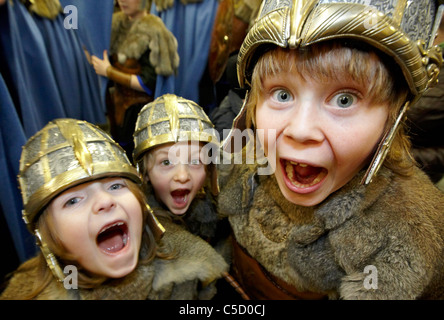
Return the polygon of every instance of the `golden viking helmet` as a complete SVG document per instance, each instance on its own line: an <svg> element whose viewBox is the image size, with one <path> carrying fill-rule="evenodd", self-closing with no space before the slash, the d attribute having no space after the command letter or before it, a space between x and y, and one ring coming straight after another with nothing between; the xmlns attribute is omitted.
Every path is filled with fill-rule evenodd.
<svg viewBox="0 0 444 320"><path fill-rule="evenodd" d="M440 1L422 0L409 1L403 0L264 0L254 23L245 38L239 53L237 68L240 86L249 88L254 64L267 46L273 45L285 48L296 49L331 39L350 39L367 43L391 57L399 66L409 87L411 96L402 109L398 118L383 140L363 181L367 185L382 163L408 106L413 104L426 90L436 84L442 60L442 52L438 46L432 46L441 18ZM234 126L242 121L245 112L244 107L239 116L235 121Z"/></svg>
<svg viewBox="0 0 444 320"><path fill-rule="evenodd" d="M40 247L47 261L48 265L58 280L62 281L64 276L53 254L51 253L36 227L36 223L42 211L55 196L76 185L101 178L117 176L127 178L140 185L141 179L135 167L131 164L122 148L106 133L96 126L84 121L66 118L54 120L48 123L45 127L30 138L23 148L20 161L20 170L18 178L24 204L23 217L30 232L38 238ZM164 229L158 222L151 209L147 206L149 215L147 222L157 238L163 234Z"/></svg>
<svg viewBox="0 0 444 320"><path fill-rule="evenodd" d="M152 102L145 105L139 113L134 134L134 142L135 146L133 154L133 158L136 163L139 163L146 152L155 147L168 143L174 143L186 141L195 141L212 144L214 146L213 150L218 152L219 148L219 136L212 123L202 108L193 101L171 94L164 94ZM212 183L211 190L216 195L218 191L215 164L211 170L212 178Z"/></svg>
<svg viewBox="0 0 444 320"><path fill-rule="evenodd" d="M48 123L45 127L28 140L22 151L20 162L19 184L21 189L24 207L23 217L30 231L34 233L34 225L42 209L57 195L71 187L88 181L110 176L119 176L131 179L138 184L142 183L137 171L131 164L122 148L111 139L109 135L99 128L84 121L69 119L58 119Z"/></svg>

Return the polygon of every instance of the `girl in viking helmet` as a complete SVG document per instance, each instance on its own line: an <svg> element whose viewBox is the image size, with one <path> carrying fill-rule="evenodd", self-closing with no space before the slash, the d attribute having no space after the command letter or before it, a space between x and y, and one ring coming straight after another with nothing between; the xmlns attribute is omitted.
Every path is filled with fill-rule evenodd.
<svg viewBox="0 0 444 320"><path fill-rule="evenodd" d="M149 205L161 216L171 223L166 227L174 225L174 229L181 228L205 240L215 248L214 254L221 254L227 261L230 253L229 234L229 228L227 219L221 219L217 212L215 200L219 191L216 168L219 158L220 147L219 136L213 125L201 107L193 101L171 94L165 94L143 107L138 117L134 134L135 147L133 157L141 174ZM243 291L226 271L223 275L226 281L218 281L218 298L235 297L246 297ZM207 259L212 259L212 255L208 255ZM204 252L201 257L206 257Z"/></svg>
<svg viewBox="0 0 444 320"><path fill-rule="evenodd" d="M238 61L238 75L240 84L249 90L245 105L235 124L239 128L254 128L258 147L262 147L274 173L261 176L260 165L230 165L225 168L220 181L222 188L218 201L220 213L228 216L234 234L233 269L239 282L250 297L260 299L408 299L444 297L444 196L414 164L409 154L409 143L403 129L404 114L427 89L435 84L442 60L440 50L432 45L441 14L438 9L438 1L423 0L419 1L269 0L262 2L262 7L241 48Z"/></svg>
<svg viewBox="0 0 444 320"><path fill-rule="evenodd" d="M226 264L205 241L179 229L168 227L169 233L160 224L147 204L140 186L141 182L136 169L131 165L122 148L100 129L86 122L70 119L57 119L48 124L27 142L22 153L19 178L24 204L23 216L28 228L36 237L41 250L38 255L21 265L13 275L1 298L7 299L208 299L214 295L214 282L226 269ZM203 253L207 259L201 259Z"/></svg>
<svg viewBox="0 0 444 320"><path fill-rule="evenodd" d="M132 136L137 115L143 105L153 100L156 84L157 75L168 76L172 75L176 72L179 65L179 58L177 50L177 41L173 34L168 30L160 18L149 13L151 5L151 0L117 0L120 9L113 14L111 30L110 53L110 60L106 49L103 54L103 59L92 55L92 63L97 74L109 78L113 87L108 104L108 115L112 136L126 151L130 157L134 148Z"/></svg>
<svg viewBox="0 0 444 320"><path fill-rule="evenodd" d="M193 101L171 94L165 94L143 108L139 114L134 135L135 148L133 157L141 172L149 203L154 208L163 208L173 220L179 222L194 234L198 235L207 240L214 239L218 230L219 221L215 207L214 199L218 192L216 169L219 151L219 137L212 124L202 108Z"/></svg>

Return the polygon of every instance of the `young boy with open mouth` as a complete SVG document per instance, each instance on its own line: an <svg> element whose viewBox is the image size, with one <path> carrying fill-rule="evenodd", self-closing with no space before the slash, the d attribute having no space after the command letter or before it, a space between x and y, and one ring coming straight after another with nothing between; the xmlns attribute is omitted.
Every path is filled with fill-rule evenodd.
<svg viewBox="0 0 444 320"><path fill-rule="evenodd" d="M437 1L384 1L268 0L263 2L257 19L244 40L238 59L238 75L241 86L249 89L243 109L235 122L235 128L251 128L264 133L257 135L257 145L262 147L275 172L271 175L258 175L260 165L225 165L218 203L221 214L228 216L234 234L233 269L237 279L249 296L258 299L397 299L442 298L444 294L443 252L444 248L444 196L414 164L409 153L410 145L403 129L404 110L411 108L424 91L435 83L442 60L440 49L431 45L441 16Z"/></svg>

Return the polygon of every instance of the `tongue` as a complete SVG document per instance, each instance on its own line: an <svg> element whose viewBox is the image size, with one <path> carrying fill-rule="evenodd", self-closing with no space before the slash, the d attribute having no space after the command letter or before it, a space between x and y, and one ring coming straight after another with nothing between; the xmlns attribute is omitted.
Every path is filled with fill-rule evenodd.
<svg viewBox="0 0 444 320"><path fill-rule="evenodd" d="M173 190L175 191L171 192L171 196L173 197L175 202L178 203L182 203L186 201L186 196L189 192L189 190L185 189L182 189L178 190Z"/></svg>
<svg viewBox="0 0 444 320"><path fill-rule="evenodd" d="M113 253L120 251L124 246L123 235L124 237L123 231L119 228L110 228L99 235L97 240L99 248L104 251L108 252Z"/></svg>
<svg viewBox="0 0 444 320"><path fill-rule="evenodd" d="M322 168L317 167L309 166L304 167L297 165L294 170L297 181L303 184L309 184L314 181L314 180L319 174L322 169Z"/></svg>

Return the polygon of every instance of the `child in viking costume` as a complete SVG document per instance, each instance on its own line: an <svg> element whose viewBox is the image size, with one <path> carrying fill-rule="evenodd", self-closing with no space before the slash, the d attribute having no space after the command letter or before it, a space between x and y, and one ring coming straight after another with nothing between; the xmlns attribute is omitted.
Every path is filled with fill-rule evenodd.
<svg viewBox="0 0 444 320"><path fill-rule="evenodd" d="M219 137L210 120L201 107L193 101L171 94L165 94L143 107L138 117L134 134L135 147L133 157L142 176L144 186L149 205L160 215L168 217L171 222L208 242L226 261L230 260L231 251L228 240L229 228L227 219L221 219L217 213L215 200L219 191L217 177L216 165L219 160ZM218 298L235 297L241 297L245 295L236 282L226 271L223 275L226 281L218 282Z"/></svg>
<svg viewBox="0 0 444 320"><path fill-rule="evenodd" d="M103 55L103 60L93 55L92 62L97 74L108 77L114 85L108 106L108 116L111 128L111 133L118 143L122 145L130 157L133 150L132 136L137 115L143 105L153 100L157 75L168 76L173 75L177 70L179 63L176 38L166 27L160 18L149 13L151 2L147 0L129 0L125 1L117 1L121 10L113 14L111 32L110 61L106 50Z"/></svg>
<svg viewBox="0 0 444 320"><path fill-rule="evenodd" d="M414 164L409 154L410 146L404 133L403 122L406 109L411 108L424 91L435 84L442 61L441 50L431 45L441 16L437 1L424 0L420 1L264 0L257 19L239 51L238 74L240 85L249 89L245 104L234 125L238 130L246 127L255 129L256 147L264 150L269 163L225 165L219 174L221 189L218 200L220 214L228 215L233 234L233 269L239 282L252 299L434 299L444 297L444 196Z"/></svg>
<svg viewBox="0 0 444 320"><path fill-rule="evenodd" d="M216 163L219 152L219 138L211 122L201 107L194 102L172 94L165 94L143 108L138 117L134 134L135 149L133 157L143 177L143 181L150 206L154 208L162 208L168 212L171 218L182 223L185 228L207 240L214 238L217 230L218 219L214 199L218 192L218 188L216 172Z"/></svg>
<svg viewBox="0 0 444 320"><path fill-rule="evenodd" d="M161 225L147 204L140 185L141 181L136 169L132 166L121 147L99 128L86 122L72 119L57 119L48 124L27 142L22 153L19 178L24 204L23 216L28 228L36 237L41 250L38 255L22 264L14 273L0 298L4 299L210 299L215 293L214 281L227 269L224 260L203 240L175 226Z"/></svg>

